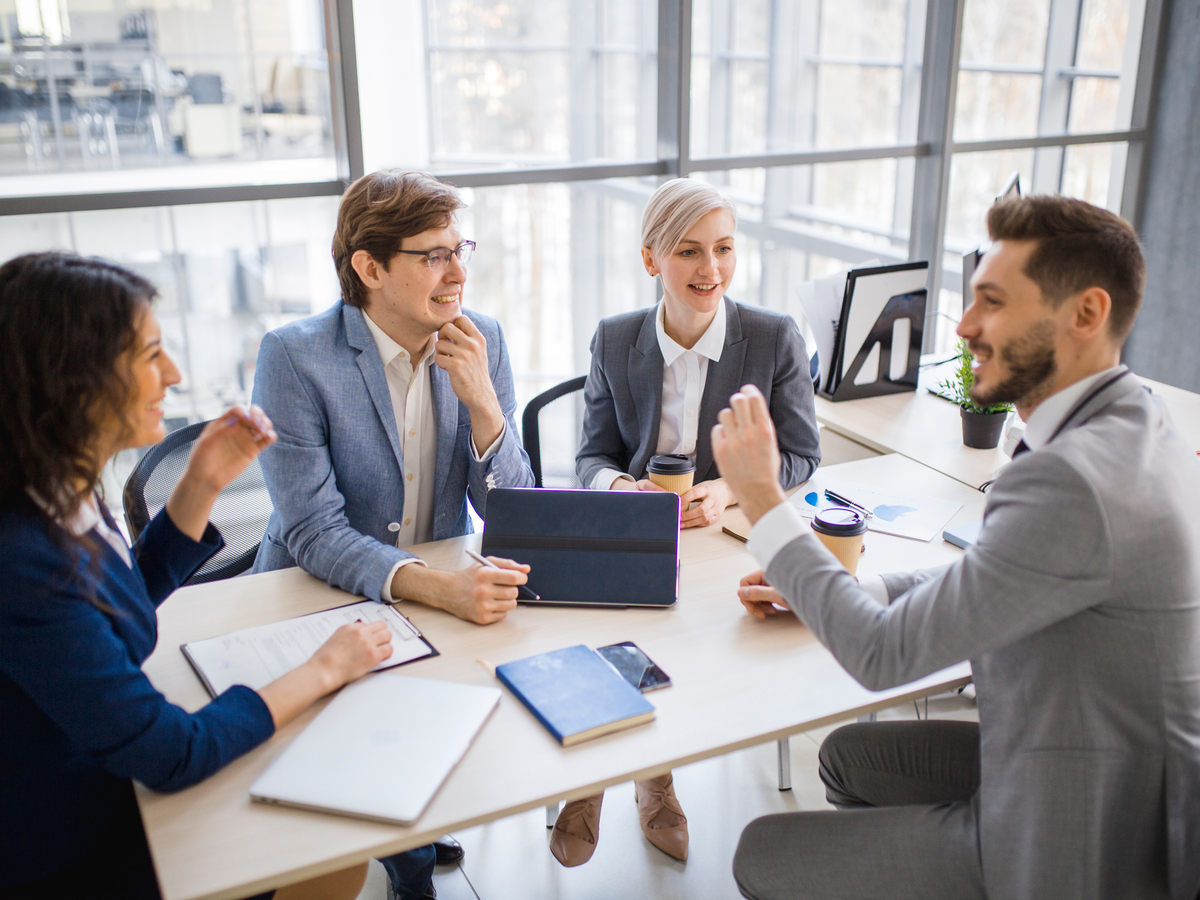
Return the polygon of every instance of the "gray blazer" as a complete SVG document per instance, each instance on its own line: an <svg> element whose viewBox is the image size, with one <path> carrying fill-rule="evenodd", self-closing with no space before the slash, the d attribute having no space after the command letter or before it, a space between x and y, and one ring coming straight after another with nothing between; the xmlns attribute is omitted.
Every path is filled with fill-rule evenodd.
<svg viewBox="0 0 1200 900"><path fill-rule="evenodd" d="M1200 886L1200 470L1196 455L1135 376L1129 374L1088 401L1048 445L1019 457L999 473L990 492L979 542L948 568L885 577L891 602L885 609L876 604L816 541L806 537L793 541L770 562L767 578L847 670L871 690L902 684L967 658L973 664L981 731L982 781L973 803L988 898L1194 899Z"/></svg>
<svg viewBox="0 0 1200 900"><path fill-rule="evenodd" d="M756 385L765 395L776 428L782 459L780 477L786 488L807 481L820 462L820 447L809 367L804 342L793 319L777 312L736 303L725 296L726 334L720 361L710 362L699 412L695 483L719 477L711 449L710 433L731 395L748 382ZM662 404L664 360L656 336L656 306L601 320L591 343L592 363L584 390L586 405L582 442L576 458L577 475L585 488L604 467L625 471L637 479L645 478L647 463L657 451Z"/></svg>

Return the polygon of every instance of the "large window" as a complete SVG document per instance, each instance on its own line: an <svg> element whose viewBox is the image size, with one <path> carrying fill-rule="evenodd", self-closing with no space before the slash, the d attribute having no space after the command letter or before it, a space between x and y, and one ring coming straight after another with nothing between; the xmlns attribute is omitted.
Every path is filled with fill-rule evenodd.
<svg viewBox="0 0 1200 900"><path fill-rule="evenodd" d="M740 208L735 298L791 312L799 283L855 263L934 259L927 352L948 348L961 307L961 256L984 240L985 210L1013 171L1026 191L1068 193L1136 217L1161 0L389 0L163 0L137 8L112 0L0 0L0 238L8 254L55 246L111 256L149 275L162 288L161 317L186 378L167 406L174 422L211 418L223 405L248 398L259 339L266 330L330 306L338 293L329 252L338 195L349 178L387 165L433 171L464 191L463 232L478 241L465 302L500 319L511 347L519 402L588 368L590 339L600 317L654 303L657 288L642 268L638 246L641 210L657 183L680 174L717 183Z"/></svg>
<svg viewBox="0 0 1200 900"><path fill-rule="evenodd" d="M10 197L279 182L336 180L328 61L320 0L160 0L152 4L128 4L119 0L11 0L0 7L0 193Z"/></svg>

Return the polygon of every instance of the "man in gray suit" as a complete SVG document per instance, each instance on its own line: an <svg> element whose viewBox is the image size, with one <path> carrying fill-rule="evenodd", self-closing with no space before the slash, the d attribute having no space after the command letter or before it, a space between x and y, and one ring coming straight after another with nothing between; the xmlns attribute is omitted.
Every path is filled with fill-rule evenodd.
<svg viewBox="0 0 1200 900"><path fill-rule="evenodd" d="M956 563L942 569L884 576L874 597L867 579L859 585L812 536L771 475L779 468L769 415L753 387L733 396L713 433L714 457L754 526L749 545L766 569L744 580L738 595L753 614L764 618L785 606L796 613L854 676L872 690L905 683L964 659L971 659L981 720L974 735L929 721L851 726L833 733L821 750L822 771L831 801L854 810L761 817L746 828L734 859L735 876L746 897L1033 898L1193 898L1200 887L1200 477L1195 455L1152 395L1118 360L1141 300L1145 266L1133 230L1117 217L1078 200L1040 196L998 204L987 216L993 244L973 278L975 300L957 329L979 359L973 398L985 404L1011 399L1028 424L1024 445L993 482L978 542Z"/></svg>

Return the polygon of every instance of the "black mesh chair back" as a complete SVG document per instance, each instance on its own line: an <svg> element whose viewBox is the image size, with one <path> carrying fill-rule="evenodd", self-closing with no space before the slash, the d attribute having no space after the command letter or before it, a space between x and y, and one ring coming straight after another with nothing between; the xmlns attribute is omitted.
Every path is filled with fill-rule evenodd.
<svg viewBox="0 0 1200 900"><path fill-rule="evenodd" d="M197 584L229 578L246 571L252 566L273 508L257 459L220 493L209 520L221 531L226 545L189 578L186 584ZM150 448L134 468L126 483L123 494L126 521L132 537L135 541L154 516L163 508L186 468L195 441L207 423L203 422L186 426L170 433L163 442Z"/></svg>
<svg viewBox="0 0 1200 900"><path fill-rule="evenodd" d="M587 377L579 376L555 386L533 398L525 407L522 418L523 445L529 458L537 487L576 488L581 486L575 472L575 457L580 444L583 416L583 388Z"/></svg>

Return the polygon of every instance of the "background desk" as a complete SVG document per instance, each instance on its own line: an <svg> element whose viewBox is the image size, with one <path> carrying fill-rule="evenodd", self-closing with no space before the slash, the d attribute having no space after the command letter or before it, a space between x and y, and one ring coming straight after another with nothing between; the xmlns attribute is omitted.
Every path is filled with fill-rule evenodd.
<svg viewBox="0 0 1200 900"><path fill-rule="evenodd" d="M564 750L507 691L491 720L416 826L405 828L252 803L247 788L324 705L320 703L265 744L197 786L170 796L138 788L139 804L166 900L240 897L430 841L445 833L564 799L588 796L601 788L869 712L966 682L966 663L900 688L873 694L856 683L794 617L780 616L762 623L745 613L735 595L738 579L758 566L742 544L722 534L718 525L682 533L680 599L670 610L611 610L520 607L498 624L480 627L415 603L401 608L443 654L384 673L480 684L497 684L476 659L499 663L577 643L593 646L634 639L673 677L674 687L651 695L658 718L651 724ZM194 710L209 700L178 648L181 643L343 604L352 598L295 569L181 589L159 608L159 645L144 667L155 685L176 703ZM979 519L985 495L899 455L857 461L825 470L860 481L893 484L965 503L955 522ZM907 569L953 561L961 552L938 539L926 544L869 532L860 570L867 573ZM436 568L457 569L472 564L463 550L480 546L476 535L414 548ZM362 758L364 777L387 760ZM745 523L740 512L733 508L729 521Z"/></svg>
<svg viewBox="0 0 1200 900"><path fill-rule="evenodd" d="M948 377L950 366L944 365L923 370L918 391L851 401L833 402L818 396L815 401L818 421L828 429L880 453L898 453L975 488L994 477L995 472L1010 461L1001 449L983 450L968 448L962 444L959 407L925 389ZM1194 449L1200 449L1200 394L1147 379L1141 379L1164 401L1176 425Z"/></svg>

